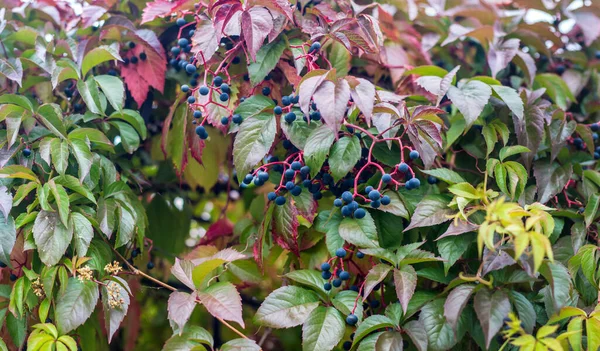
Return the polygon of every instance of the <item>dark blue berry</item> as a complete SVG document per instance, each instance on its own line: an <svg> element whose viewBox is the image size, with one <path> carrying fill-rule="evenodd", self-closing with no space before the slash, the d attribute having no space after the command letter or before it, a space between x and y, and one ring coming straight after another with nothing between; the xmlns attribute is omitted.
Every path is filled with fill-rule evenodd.
<svg viewBox="0 0 600 351"><path fill-rule="evenodd" d="M223 125L227 125L229 122L229 118L227 117L222 117L221 120L221 124Z"/></svg>
<svg viewBox="0 0 600 351"><path fill-rule="evenodd" d="M177 55L181 52L181 49L178 47L172 47L170 51L171 51L172 54Z"/></svg>
<svg viewBox="0 0 600 351"><path fill-rule="evenodd" d="M382 195L381 201L380 199L381 204L385 206L390 204L391 202L391 200L389 196L388 195L384 195L383 197Z"/></svg>
<svg viewBox="0 0 600 351"><path fill-rule="evenodd" d="M387 184L387 183L391 182L392 178L393 177L389 174L384 174L382 177L382 179L383 183Z"/></svg>
<svg viewBox="0 0 600 351"><path fill-rule="evenodd" d="M213 85L216 86L221 86L222 83L223 85L223 79L221 77L217 76L218 77L214 77L213 81Z"/></svg>
<svg viewBox="0 0 600 351"><path fill-rule="evenodd" d="M332 285L337 288L338 287L340 287L342 283L342 280L340 279L335 279L332 281Z"/></svg>
<svg viewBox="0 0 600 351"><path fill-rule="evenodd" d="M289 190L293 189L295 186L294 182L290 181L288 181L285 185L286 189Z"/></svg>
<svg viewBox="0 0 600 351"><path fill-rule="evenodd" d="M133 64L137 64L138 62L138 57L134 56L133 55L130 59L130 62Z"/></svg>
<svg viewBox="0 0 600 351"><path fill-rule="evenodd" d="M419 152L415 150L412 150L409 155L410 159L415 160L419 158Z"/></svg>
<svg viewBox="0 0 600 351"><path fill-rule="evenodd" d="M283 196L278 196L275 201L276 204L280 206L284 205L286 202L286 198Z"/></svg>
<svg viewBox="0 0 600 351"><path fill-rule="evenodd" d="M600 125L598 123L594 123L593 125L592 123L590 127L592 131L596 132L600 130Z"/></svg>
<svg viewBox="0 0 600 351"><path fill-rule="evenodd" d="M333 203L335 207L342 207L343 203L341 199L337 198L339 199L335 199Z"/></svg>
<svg viewBox="0 0 600 351"><path fill-rule="evenodd" d="M299 196L302 192L302 188L300 186L296 186L290 190L290 193L294 196Z"/></svg>
<svg viewBox="0 0 600 351"><path fill-rule="evenodd" d="M262 90L262 94L266 96L268 96L271 92L271 91L270 87L263 87Z"/></svg>
<svg viewBox="0 0 600 351"><path fill-rule="evenodd" d="M188 45L189 43L188 39L186 38L180 38L178 41L178 45L182 47Z"/></svg>
<svg viewBox="0 0 600 351"><path fill-rule="evenodd" d="M352 209L347 205L345 206L343 206L341 210L341 214L345 217L347 217L351 215L352 213Z"/></svg>
<svg viewBox="0 0 600 351"><path fill-rule="evenodd" d="M241 124L243 121L243 120L242 116L238 114L234 114L232 118L233 123L237 124Z"/></svg>
<svg viewBox="0 0 600 351"><path fill-rule="evenodd" d="M398 165L398 171L402 172L403 173L407 173L409 170L409 165L403 162Z"/></svg>
<svg viewBox="0 0 600 351"><path fill-rule="evenodd" d="M201 95L205 96L209 94L209 88L205 86L201 86L203 87L200 87L199 92Z"/></svg>
<svg viewBox="0 0 600 351"><path fill-rule="evenodd" d="M321 118L321 113L319 111L315 111L310 114L310 119L314 121L319 121Z"/></svg>
<svg viewBox="0 0 600 351"><path fill-rule="evenodd" d="M340 258L344 258L346 255L346 250L344 248L340 248L336 250L336 256Z"/></svg>
<svg viewBox="0 0 600 351"><path fill-rule="evenodd" d="M345 203L349 203L353 201L354 199L354 197L352 193L348 191L347 191L342 194L342 199Z"/></svg>
<svg viewBox="0 0 600 351"><path fill-rule="evenodd" d="M358 321L358 317L356 315L352 314L349 314L346 319L346 323L352 326L356 324Z"/></svg>
<svg viewBox="0 0 600 351"><path fill-rule="evenodd" d="M274 192L269 192L267 196L268 200L270 201L274 201L277 197L276 193Z"/></svg>
<svg viewBox="0 0 600 351"><path fill-rule="evenodd" d="M30 157L32 152L31 151L29 148L25 148L23 151L23 156L26 157Z"/></svg>
<svg viewBox="0 0 600 351"><path fill-rule="evenodd" d="M361 259L365 257L365 254L361 252L357 252L356 257L360 259Z"/></svg>
<svg viewBox="0 0 600 351"><path fill-rule="evenodd" d="M365 189L365 193L367 194L371 192L374 188L371 186L367 186Z"/></svg>
<svg viewBox="0 0 600 351"><path fill-rule="evenodd" d="M317 51L320 50L321 46L320 42L315 42L310 46L309 53L312 53Z"/></svg>
<svg viewBox="0 0 600 351"><path fill-rule="evenodd" d="M347 351L351 350L352 346L352 342L350 341L345 341L343 344L343 349L346 351Z"/></svg>
<svg viewBox="0 0 600 351"><path fill-rule="evenodd" d="M429 184L433 184L432 185L437 183L438 181L438 179L436 177L432 176L428 176L427 180Z"/></svg>
<svg viewBox="0 0 600 351"><path fill-rule="evenodd" d="M285 178L289 180L293 179L295 175L295 171L291 169L287 169L284 174Z"/></svg>
<svg viewBox="0 0 600 351"><path fill-rule="evenodd" d="M254 178L251 174L247 174L244 179L243 182L246 184L250 184Z"/></svg>
<svg viewBox="0 0 600 351"><path fill-rule="evenodd" d="M320 192L317 192L313 193L313 199L317 201L321 199L323 196L324 195Z"/></svg>
<svg viewBox="0 0 600 351"><path fill-rule="evenodd" d="M332 287L331 283L327 282L323 285L324 290L329 291L333 288Z"/></svg>
<svg viewBox="0 0 600 351"><path fill-rule="evenodd" d="M181 91L185 93L189 92L190 89L188 85L182 85L181 87Z"/></svg>
<svg viewBox="0 0 600 351"><path fill-rule="evenodd" d="M259 171L257 174L257 176L262 182L266 182L269 178L269 176L267 172L263 171Z"/></svg>
<svg viewBox="0 0 600 351"><path fill-rule="evenodd" d="M129 42L128 44L129 48L133 49L134 47L135 49L136 43L134 42Z"/></svg>
<svg viewBox="0 0 600 351"><path fill-rule="evenodd" d="M141 52L139 56L140 60L145 61L147 58L147 54L145 52Z"/></svg>
<svg viewBox="0 0 600 351"><path fill-rule="evenodd" d="M196 134L203 140L208 138L208 134L205 128L206 127L201 126L197 126L195 130Z"/></svg>
<svg viewBox="0 0 600 351"><path fill-rule="evenodd" d="M226 93L221 93L219 97L220 101L224 102L228 100L229 100L229 95Z"/></svg>
<svg viewBox="0 0 600 351"><path fill-rule="evenodd" d="M369 199L373 200L374 201L379 200L381 196L380 192L377 190L371 190L368 195Z"/></svg>
<svg viewBox="0 0 600 351"><path fill-rule="evenodd" d="M310 167L308 166L302 166L300 170L301 174L305 175L305 176L309 174L310 172Z"/></svg>
<svg viewBox="0 0 600 351"><path fill-rule="evenodd" d="M147 265L147 269L150 270L154 268L155 266L156 265L152 262L148 262Z"/></svg>
<svg viewBox="0 0 600 351"><path fill-rule="evenodd" d="M338 274L338 276L339 278L344 281L350 279L350 273L346 271L343 271Z"/></svg>
<svg viewBox="0 0 600 351"><path fill-rule="evenodd" d="M290 105L291 102L289 97L287 96L283 96L282 99L282 104L283 106L287 106Z"/></svg>
<svg viewBox="0 0 600 351"><path fill-rule="evenodd" d="M228 84L224 83L222 85L221 83L220 90L225 93L230 93L230 88Z"/></svg>
<svg viewBox="0 0 600 351"><path fill-rule="evenodd" d="M196 100L194 96L189 96L187 100L188 103L192 104L196 102Z"/></svg>
<svg viewBox="0 0 600 351"><path fill-rule="evenodd" d="M365 218L366 212L363 208L359 208L354 211L354 218L359 219Z"/></svg>
<svg viewBox="0 0 600 351"><path fill-rule="evenodd" d="M179 18L176 20L176 24L181 27L185 25L187 23L185 19L183 18Z"/></svg>
<svg viewBox="0 0 600 351"><path fill-rule="evenodd" d="M326 262L321 265L321 270L324 271L329 271L331 269L331 265L327 262Z"/></svg>
<svg viewBox="0 0 600 351"><path fill-rule="evenodd" d="M277 105L274 109L274 113L277 115L281 115L283 111L282 112L282 107L278 106Z"/></svg>
<svg viewBox="0 0 600 351"><path fill-rule="evenodd" d="M327 270L328 271L322 271L321 274L322 278L326 280L331 278L332 274L331 272Z"/></svg>
<svg viewBox="0 0 600 351"><path fill-rule="evenodd" d="M295 121L296 120L296 116L294 112L290 112L285 115L285 120L287 123L291 123Z"/></svg>
<svg viewBox="0 0 600 351"><path fill-rule="evenodd" d="M381 204L381 201L379 200L375 200L370 203L370 206L373 208L379 208Z"/></svg>

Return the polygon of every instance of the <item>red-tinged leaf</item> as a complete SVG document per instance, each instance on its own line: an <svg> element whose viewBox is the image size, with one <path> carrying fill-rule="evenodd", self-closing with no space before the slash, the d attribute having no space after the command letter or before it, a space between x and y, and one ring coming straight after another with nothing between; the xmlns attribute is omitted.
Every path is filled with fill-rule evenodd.
<svg viewBox="0 0 600 351"><path fill-rule="evenodd" d="M291 65L287 62L283 61L278 62L278 66L283 72L287 81L294 86L297 86L301 79L297 72L297 69Z"/></svg>
<svg viewBox="0 0 600 351"><path fill-rule="evenodd" d="M308 222L312 224L317 214L318 203L309 192L303 191L300 195L292 197L293 204L296 208L298 214L308 221Z"/></svg>
<svg viewBox="0 0 600 351"><path fill-rule="evenodd" d="M270 228L275 205L271 202L266 206L262 222L259 228L257 235L258 237L253 246L253 256L255 261L260 269L264 268L263 267L263 244L265 235L269 232L269 228Z"/></svg>
<svg viewBox="0 0 600 351"><path fill-rule="evenodd" d="M209 227L204 237L202 238L201 245L212 242L219 237L228 236L233 234L233 224L226 218L221 218L210 226Z"/></svg>
<svg viewBox="0 0 600 351"><path fill-rule="evenodd" d="M452 222L444 233L436 239L436 241L449 236L454 236L459 235L470 232L476 231L479 227L479 225L474 224L470 222L464 220L460 220L456 225Z"/></svg>
<svg viewBox="0 0 600 351"><path fill-rule="evenodd" d="M291 21L293 21L293 16L292 7L290 1L286 0L251 0L248 5L257 6L263 6L268 8L273 11L278 12L284 15Z"/></svg>
<svg viewBox="0 0 600 351"><path fill-rule="evenodd" d="M350 92L353 100L356 104L365 117L368 125L370 126L373 112L375 97L375 86L369 81L365 79L348 76L346 79L351 87Z"/></svg>
<svg viewBox="0 0 600 351"><path fill-rule="evenodd" d="M377 285L382 282L393 268L392 266L385 264L377 264L371 268L366 277L365 282L363 296L363 302L364 302Z"/></svg>
<svg viewBox="0 0 600 351"><path fill-rule="evenodd" d="M409 54L405 51L401 44L390 42L386 42L385 46L384 46L380 52L380 56L383 63L384 63L388 66L391 77L393 83L396 84L402 79L403 75L406 70L403 66L410 64Z"/></svg>
<svg viewBox="0 0 600 351"><path fill-rule="evenodd" d="M194 264L190 261L177 259L176 257L175 263L171 269L171 273L180 281L192 290L196 289L194 282L192 280L192 272L194 268Z"/></svg>
<svg viewBox="0 0 600 351"><path fill-rule="evenodd" d="M358 20L359 27L361 28L363 33L362 37L366 40L374 52L378 52L383 45L383 35L379 26L379 21L373 17L364 13L359 15Z"/></svg>
<svg viewBox="0 0 600 351"><path fill-rule="evenodd" d="M161 139L161 149L165 158L169 157L168 156L168 151L167 149L169 132L172 121L179 102L178 98L172 106L171 106L168 114L163 124L163 127Z"/></svg>
<svg viewBox="0 0 600 351"><path fill-rule="evenodd" d="M328 80L324 81L315 91L313 98L320 112L325 123L335 132L340 130L350 98L350 86L346 80L342 79L338 79L335 83Z"/></svg>
<svg viewBox="0 0 600 351"><path fill-rule="evenodd" d="M413 145L420 155L426 168L430 168L433 163L437 154L441 148L441 136L440 132L441 126L428 120L416 120L411 123L408 128L409 139L410 139Z"/></svg>
<svg viewBox="0 0 600 351"><path fill-rule="evenodd" d="M189 126L192 122L191 119L193 119L193 115L188 113L188 126L186 129L187 137L187 144L190 152L190 156L195 160L201 165L203 165L202 157L204 148L205 148L206 144L205 140L200 139L195 132L195 128Z"/></svg>
<svg viewBox="0 0 600 351"><path fill-rule="evenodd" d="M170 15L175 12L187 7L192 7L194 2L187 0L182 0L171 2L167 0L156 0L146 4L143 11L141 24L152 21L158 17L166 17Z"/></svg>
<svg viewBox="0 0 600 351"><path fill-rule="evenodd" d="M222 32L216 29L210 21L205 21L197 27L193 36L191 39L192 43L192 53L201 55L204 61L208 62L217 50L222 36Z"/></svg>
<svg viewBox="0 0 600 351"><path fill-rule="evenodd" d="M154 32L154 31L147 29L139 29L134 32L136 38L140 40L148 46L152 48L156 53L162 57L164 57L165 53L164 49L158 38Z"/></svg>
<svg viewBox="0 0 600 351"><path fill-rule="evenodd" d="M414 294L417 282L417 275L415 269L410 265L405 265L399 269L395 269L393 274L394 278L394 283L397 296L402 307L404 312L406 312L408 308L408 304L413 295Z"/></svg>
<svg viewBox="0 0 600 351"><path fill-rule="evenodd" d="M495 43L495 44L490 46L487 57L487 60L491 70L493 79L503 69L507 67L510 62L515 56L519 50L520 40L515 38L509 39L502 42Z"/></svg>
<svg viewBox="0 0 600 351"><path fill-rule="evenodd" d="M298 88L299 100L300 108L304 114L308 115L310 111L309 110L312 98L315 91L319 86L327 77L329 75L329 71L318 69L320 70L314 70L306 74L301 80Z"/></svg>
<svg viewBox="0 0 600 351"><path fill-rule="evenodd" d="M284 248L298 255L299 255L298 236L298 230L299 224L297 216L298 212L296 206L292 203L290 194L286 198L286 203L281 206L275 206L273 213L273 223L272 228L274 237L278 244Z"/></svg>
<svg viewBox="0 0 600 351"><path fill-rule="evenodd" d="M104 8L99 6L92 5L88 5L83 8L80 18L81 18L81 24L78 28L87 28L91 26L103 16L108 10Z"/></svg>
<svg viewBox="0 0 600 351"><path fill-rule="evenodd" d="M474 300L474 308L481 325L485 338L487 348L489 348L492 339L500 330L503 324L503 320L507 317L511 310L511 305L507 295L503 290L492 291L485 288L478 291Z"/></svg>
<svg viewBox="0 0 600 351"><path fill-rule="evenodd" d="M220 282L210 286L197 294L201 302L212 315L221 319L236 322L243 328L245 327L244 321L242 315L242 303L240 295L234 285L228 282Z"/></svg>
<svg viewBox="0 0 600 351"><path fill-rule="evenodd" d="M168 317L175 333L181 335L185 326L191 315L196 305L196 301L197 295L195 291L190 294L183 292L176 291L171 293L168 300Z"/></svg>
<svg viewBox="0 0 600 351"><path fill-rule="evenodd" d="M455 331L457 326L459 318L471 295L475 287L474 285L463 284L457 287L452 290L449 294L444 304L444 315L448 323Z"/></svg>
<svg viewBox="0 0 600 351"><path fill-rule="evenodd" d="M147 60L140 60L136 65L132 64L124 65L120 62L121 74L131 95L139 106L145 101L150 87L153 87L162 93L164 88L166 65L166 60L164 56L156 52L153 47L145 44L137 46L129 51L126 57L135 56L139 56L140 52L145 52L147 56Z"/></svg>
<svg viewBox="0 0 600 351"><path fill-rule="evenodd" d="M256 54L262 45L265 39L273 29L273 17L267 8L261 7L253 7L248 10L243 12L241 16L241 21L242 31L248 52L252 60L256 61Z"/></svg>

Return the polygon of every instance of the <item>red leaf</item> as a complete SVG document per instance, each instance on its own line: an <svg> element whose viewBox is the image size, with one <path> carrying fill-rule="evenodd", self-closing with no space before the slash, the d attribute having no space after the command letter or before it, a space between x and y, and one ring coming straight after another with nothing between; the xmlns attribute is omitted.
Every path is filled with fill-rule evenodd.
<svg viewBox="0 0 600 351"><path fill-rule="evenodd" d="M208 243L212 242L218 238L224 236L228 236L233 234L233 224L226 218L220 219L209 227L205 235L202 239L200 245L205 245Z"/></svg>
<svg viewBox="0 0 600 351"><path fill-rule="evenodd" d="M165 17L170 15L175 12L188 7L191 8L194 2L189 0L181 0L174 2L170 2L167 0L155 0L155 1L147 3L143 11L141 24L151 21L158 17Z"/></svg>
<svg viewBox="0 0 600 351"><path fill-rule="evenodd" d="M155 48L144 42L132 49L128 51L124 57L139 56L140 52L145 52L147 60L139 60L137 64L130 63L127 65L120 63L121 70L121 74L132 96L139 106L143 103L151 86L162 93L164 88L165 75L166 69L166 60L163 54L158 53ZM142 35L146 35L144 31Z"/></svg>
<svg viewBox="0 0 600 351"><path fill-rule="evenodd" d="M300 77L297 73L296 68L292 66L288 63L283 61L278 62L278 66L283 72L286 78L289 83L295 86L299 83L301 78Z"/></svg>
<svg viewBox="0 0 600 351"><path fill-rule="evenodd" d="M217 30L210 21L204 21L195 31L194 35L191 39L192 43L192 53L196 54L200 53L204 60L205 61L209 61L217 50L222 36L221 30Z"/></svg>
<svg viewBox="0 0 600 351"><path fill-rule="evenodd" d="M211 285L197 294L201 302L206 308L211 315L222 319L236 322L244 328L245 326L242 314L242 302L239 293L233 284L229 282L221 282Z"/></svg>
<svg viewBox="0 0 600 351"><path fill-rule="evenodd" d="M256 61L256 54L262 45L265 39L273 29L273 17L267 8L261 7L253 7L248 10L243 12L241 18L243 36L249 53L253 61Z"/></svg>
<svg viewBox="0 0 600 351"><path fill-rule="evenodd" d="M299 224L297 216L298 216L298 210L291 200L291 196L287 196L286 203L282 206L276 206L273 212L273 224L272 226L273 236L278 245L279 245L285 249L290 251L299 256L298 235L298 230Z"/></svg>

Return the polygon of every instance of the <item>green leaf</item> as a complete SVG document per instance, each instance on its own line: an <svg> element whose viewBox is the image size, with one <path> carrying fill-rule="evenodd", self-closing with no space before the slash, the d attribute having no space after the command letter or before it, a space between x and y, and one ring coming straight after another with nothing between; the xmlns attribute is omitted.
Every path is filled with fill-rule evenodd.
<svg viewBox="0 0 600 351"><path fill-rule="evenodd" d="M373 220L373 219L368 211L365 217L361 219L347 217L342 220L338 228L339 234L345 241L362 248L379 248L377 229Z"/></svg>
<svg viewBox="0 0 600 351"><path fill-rule="evenodd" d="M350 66L351 56L350 52L344 45L337 41L333 41L331 44L331 48L329 53L328 58L333 68L336 69L336 77L344 77L349 74Z"/></svg>
<svg viewBox="0 0 600 351"><path fill-rule="evenodd" d="M416 347L418 351L427 351L428 347L428 338L427 334L423 325L420 321L416 320L412 320L402 326L404 330L411 340Z"/></svg>
<svg viewBox="0 0 600 351"><path fill-rule="evenodd" d="M384 332L378 332L369 335L362 340L358 346L357 351L374 351L377 343L378 339Z"/></svg>
<svg viewBox="0 0 600 351"><path fill-rule="evenodd" d="M537 74L534 80L533 87L535 89L545 88L547 90L545 92L552 100L557 105L563 110L567 110L567 99L571 102L576 102L576 99L573 95L571 91L563 79L559 76L555 74L550 73Z"/></svg>
<svg viewBox="0 0 600 351"><path fill-rule="evenodd" d="M598 350L600 347L600 320L594 318L590 318L585 321L587 340L587 350Z"/></svg>
<svg viewBox="0 0 600 351"><path fill-rule="evenodd" d="M188 351L197 350L199 346L203 344L212 347L214 343L214 341L211 333L204 329L198 326L187 326L181 335L175 335L168 339L162 349L164 351Z"/></svg>
<svg viewBox="0 0 600 351"><path fill-rule="evenodd" d="M306 142L304 153L305 164L310 167L310 171L311 177L314 177L320 170L329 152L329 150L335 139L335 135L329 126L325 125L322 125L311 133Z"/></svg>
<svg viewBox="0 0 600 351"><path fill-rule="evenodd" d="M13 314L9 313L6 317L6 326L8 330L10 336L14 344L20 347L25 341L27 334L27 317L19 318L15 317Z"/></svg>
<svg viewBox="0 0 600 351"><path fill-rule="evenodd" d="M116 248L129 244L132 240L134 235L135 229L135 219L129 208L121 204L117 207L117 211L118 215L117 218L119 222L118 227L116 240L114 244Z"/></svg>
<svg viewBox="0 0 600 351"><path fill-rule="evenodd" d="M119 131L121 139L121 143L125 151L131 154L136 150L137 150L140 144L140 140L138 134L134 128L129 124L118 121L113 121L109 123L116 127Z"/></svg>
<svg viewBox="0 0 600 351"><path fill-rule="evenodd" d="M439 195L428 195L419 202L411 219L410 225L404 230L405 232L413 228L428 226L431 226L443 223L449 220L446 216L452 214L452 210L448 208L449 201L446 197Z"/></svg>
<svg viewBox="0 0 600 351"><path fill-rule="evenodd" d="M438 169L422 170L422 172L428 175L433 176L438 179L440 179L449 184L453 184L465 182L464 178L454 171L446 168L436 168Z"/></svg>
<svg viewBox="0 0 600 351"><path fill-rule="evenodd" d="M240 129L235 139L233 153L234 163L237 170L238 179L242 179L255 165L261 161L270 149L274 141L277 130L275 115L271 113L263 113L248 118L240 125Z"/></svg>
<svg viewBox="0 0 600 351"><path fill-rule="evenodd" d="M92 149L96 148L114 153L114 148L112 142L108 139L104 133L99 130L91 128L77 128L70 132L67 138L72 142L76 140L82 141L87 143L89 141L91 144Z"/></svg>
<svg viewBox="0 0 600 351"><path fill-rule="evenodd" d="M93 161L93 156L90 151L89 147L85 142L81 140L76 139L71 141L71 145L73 153L76 159L79 166L78 172L80 181L83 182L89 173L91 169Z"/></svg>
<svg viewBox="0 0 600 351"><path fill-rule="evenodd" d="M292 111L296 113L297 119L294 123L287 123L284 118L280 118L280 126L286 137L290 142L300 150L304 150L308 138L311 133L322 124L313 121L309 124L302 119L302 113L298 110L296 111Z"/></svg>
<svg viewBox="0 0 600 351"><path fill-rule="evenodd" d="M142 139L146 139L147 135L147 130L144 119L141 116L137 111L128 109L124 109L122 110L113 112L108 119L120 119L127 122L132 125L141 137Z"/></svg>
<svg viewBox="0 0 600 351"><path fill-rule="evenodd" d="M586 225L586 227L589 227L592 223L595 217L597 212L600 205L600 195L598 194L592 194L588 199L584 212L584 217Z"/></svg>
<svg viewBox="0 0 600 351"><path fill-rule="evenodd" d="M466 251L471 243L474 242L475 235L463 234L465 235L449 236L445 237L437 241L437 247L440 255L444 260L444 270L446 275L448 274L449 270L454 264Z"/></svg>
<svg viewBox="0 0 600 351"><path fill-rule="evenodd" d="M52 158L52 162L57 172L62 175L65 174L68 163L69 152L68 141L56 138L51 141L50 147L50 151Z"/></svg>
<svg viewBox="0 0 600 351"><path fill-rule="evenodd" d="M532 333L535 327L537 318L536 312L532 303L522 294L514 290L510 292L510 296L513 303L518 314L520 320L523 324L525 329L528 333Z"/></svg>
<svg viewBox="0 0 600 351"><path fill-rule="evenodd" d="M428 350L437 351L449 350L455 345L457 341L453 330L450 324L446 320L444 316L444 299L438 298L428 303L422 307L419 317L419 322L421 322L424 327L423 329L427 336L428 344Z"/></svg>
<svg viewBox="0 0 600 351"><path fill-rule="evenodd" d="M74 245L77 255L81 257L85 257L87 253L88 249L93 238L93 228L91 223L84 215L74 212L70 214L71 227L72 225L74 232Z"/></svg>
<svg viewBox="0 0 600 351"><path fill-rule="evenodd" d="M331 174L336 182L346 176L354 167L360 158L361 156L361 149L360 140L354 135L350 137L344 136L334 143L328 161Z"/></svg>
<svg viewBox="0 0 600 351"><path fill-rule="evenodd" d="M381 248L390 250L400 246L404 235L402 231L404 228L404 223L403 218L392 213L381 211L369 211L375 223L378 235L378 241ZM392 203L387 206L380 206L379 210L382 210L382 207L389 207L393 205ZM406 217L408 217L407 213Z"/></svg>
<svg viewBox="0 0 600 351"><path fill-rule="evenodd" d="M90 190L86 186L81 184L76 178L70 175L64 175L53 178L54 183L61 185L66 188L79 194L91 201L92 203L96 204L96 200L94 196Z"/></svg>
<svg viewBox="0 0 600 351"><path fill-rule="evenodd" d="M49 185L51 193L53 194L55 202L57 206L60 219L62 223L65 227L69 227L69 223L68 219L69 215L70 203L68 195L66 191L62 185L58 185L51 179L47 184Z"/></svg>
<svg viewBox="0 0 600 351"><path fill-rule="evenodd" d="M286 42L280 39L276 39L268 44L261 47L256 55L256 61L251 63L248 67L248 73L250 78L250 82L253 87L261 83L270 72L275 68L281 57L286 47Z"/></svg>
<svg viewBox="0 0 600 351"><path fill-rule="evenodd" d="M239 114L244 120L250 117L255 116L266 110L274 107L275 105L272 99L263 95L253 95L240 103L234 112L235 114Z"/></svg>
<svg viewBox="0 0 600 351"><path fill-rule="evenodd" d="M319 306L319 298L317 294L309 290L293 286L284 286L272 292L267 297L256 313L254 319L257 324L264 326L275 328L287 328L296 326L304 323L312 311Z"/></svg>
<svg viewBox="0 0 600 351"><path fill-rule="evenodd" d="M302 332L302 351L330 351L340 342L344 335L345 329L345 322L341 313L333 307L327 307L319 306L311 312L309 316L303 325Z"/></svg>
<svg viewBox="0 0 600 351"><path fill-rule="evenodd" d="M304 50L302 48L305 43L304 41L298 38L293 38L289 40L290 50L292 53L294 60L294 65L296 69L297 74L300 75L306 63L306 58Z"/></svg>
<svg viewBox="0 0 600 351"><path fill-rule="evenodd" d="M318 271L310 269L303 270L296 270L288 273L284 276L296 282L311 288L315 291L323 295L327 294L323 287L324 281L321 275Z"/></svg>
<svg viewBox="0 0 600 351"><path fill-rule="evenodd" d="M524 105L522 100L516 90L510 87L499 85L491 85L491 87L496 94L501 98L511 111L519 120L523 120L524 116Z"/></svg>
<svg viewBox="0 0 600 351"><path fill-rule="evenodd" d="M4 217L4 213L0 212L0 262L1 262L12 268L12 264L10 258L11 253L15 244L17 235L16 232L15 222L12 216Z"/></svg>
<svg viewBox="0 0 600 351"><path fill-rule="evenodd" d="M474 301L474 308L481 325L485 337L486 347L489 348L492 338L499 332L502 327L504 318L507 317L511 310L510 302L506 293L501 290L494 291L484 288L477 292Z"/></svg>
<svg viewBox="0 0 600 351"><path fill-rule="evenodd" d="M172 127L169 131L167 148L177 175L182 176L188 162L188 150L186 130L188 122L188 115L190 110L187 105L182 104L177 107L174 115Z"/></svg>
<svg viewBox="0 0 600 351"><path fill-rule="evenodd" d="M45 127L49 129L52 133L66 140L66 129L63 122L62 112L59 106L55 104L45 104L38 107L37 113Z"/></svg>
<svg viewBox="0 0 600 351"><path fill-rule="evenodd" d="M355 335L353 341L353 345L357 345L361 340L369 334L379 329L388 328L393 328L396 326L391 319L385 316L381 315L372 315L364 320L358 327L355 332Z"/></svg>
<svg viewBox="0 0 600 351"><path fill-rule="evenodd" d="M104 115L100 98L100 94L97 83L93 78L89 78L87 81L79 80L77 83L77 88L89 111L95 114L99 114Z"/></svg>
<svg viewBox="0 0 600 351"><path fill-rule="evenodd" d="M95 48L89 51L84 57L80 65L81 65L82 76L85 76L91 68L103 62L114 60L122 61L122 60L118 52L118 45L119 44L115 43L111 46L103 45Z"/></svg>
<svg viewBox="0 0 600 351"><path fill-rule="evenodd" d="M394 269L394 283L397 296L404 311L407 312L408 304L414 293L416 288L417 282L417 275L413 267L409 265L404 265L398 269Z"/></svg>
<svg viewBox="0 0 600 351"><path fill-rule="evenodd" d="M65 292L57 297L55 314L56 324L60 333L65 334L75 329L84 323L90 317L96 306L99 296L99 290L97 284L92 281L81 281L74 277L70 277Z"/></svg>
<svg viewBox="0 0 600 351"><path fill-rule="evenodd" d="M253 340L249 339L238 338L240 339L234 339L226 343L221 346L220 351L260 351L262 350L260 346Z"/></svg>
<svg viewBox="0 0 600 351"><path fill-rule="evenodd" d="M116 111L121 111L123 107L123 103L125 98L125 88L123 82L118 78L114 76L108 75L101 75L97 76L94 76L95 81L102 90L108 101L111 105Z"/></svg>
<svg viewBox="0 0 600 351"><path fill-rule="evenodd" d="M463 85L459 88L451 86L447 92L447 96L463 115L466 122L467 122L467 126L471 126L477 119L483 111L484 108L491 96L492 91L489 85L475 80L471 80Z"/></svg>
<svg viewBox="0 0 600 351"><path fill-rule="evenodd" d="M347 316L351 314L355 314L358 318L359 324L362 320L363 316L363 305L359 302L360 297L359 297L357 292L350 290L344 290L338 292L335 296L332 301L333 306L339 310L343 314Z"/></svg>
<svg viewBox="0 0 600 351"><path fill-rule="evenodd" d="M73 237L73 227L67 227L62 224L56 212L40 211L34 222L33 229L33 237L39 253L41 261L48 266L56 265L64 255Z"/></svg>
<svg viewBox="0 0 600 351"><path fill-rule="evenodd" d="M531 150L528 148L524 146L518 145L513 145L515 146L510 146L504 147L500 150L499 155L500 161L502 161L503 162L506 158L517 154L530 152Z"/></svg>

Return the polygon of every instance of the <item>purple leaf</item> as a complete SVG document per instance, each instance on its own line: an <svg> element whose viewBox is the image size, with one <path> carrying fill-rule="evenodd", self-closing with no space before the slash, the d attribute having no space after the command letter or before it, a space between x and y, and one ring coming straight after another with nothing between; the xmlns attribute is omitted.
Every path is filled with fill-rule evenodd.
<svg viewBox="0 0 600 351"><path fill-rule="evenodd" d="M192 262L185 260L181 260L177 258L176 259L175 263L171 269L171 273L184 284L191 289L195 291L195 285L192 280L192 272L195 266Z"/></svg>
<svg viewBox="0 0 600 351"><path fill-rule="evenodd" d="M272 30L273 28L273 18L269 10L263 7L253 7L248 10L243 12L241 16L242 31L248 51L253 61L256 61L256 54L262 45L265 39Z"/></svg>
<svg viewBox="0 0 600 351"><path fill-rule="evenodd" d="M312 97L316 90L320 85L327 77L329 72L325 70L319 70L314 70L308 73L303 77L298 86L299 101L300 107L303 113L307 115L309 114L310 105Z"/></svg>
<svg viewBox="0 0 600 351"><path fill-rule="evenodd" d="M339 130L343 121L350 98L350 87L347 81L343 79L338 79L335 83L328 80L322 82L315 92L313 98L326 124L335 132Z"/></svg>
<svg viewBox="0 0 600 351"><path fill-rule="evenodd" d="M492 77L495 78L497 74L509 64L513 59L519 50L520 40L515 38L507 40L503 42L498 42L490 46L487 57L488 63L490 67L492 73Z"/></svg>
<svg viewBox="0 0 600 351"><path fill-rule="evenodd" d="M475 287L474 285L463 284L457 287L452 290L449 294L444 304L444 315L447 321L452 327L455 331L457 326L459 318L471 295Z"/></svg>
<svg viewBox="0 0 600 351"><path fill-rule="evenodd" d="M195 291L191 294L183 292L175 291L169 296L168 303L168 317L175 333L182 334L183 330L193 311L196 305L196 301L197 295Z"/></svg>
<svg viewBox="0 0 600 351"><path fill-rule="evenodd" d="M394 278L394 283L397 296L402 307L404 312L406 312L408 308L408 304L413 295L414 294L417 282L417 275L414 269L411 265L405 265L399 269L395 269L393 274Z"/></svg>
<svg viewBox="0 0 600 351"><path fill-rule="evenodd" d="M201 25L197 27L193 36L191 39L192 45L192 53L201 55L205 61L209 61L217 50L221 39L222 33L220 30L216 30L211 21L204 21Z"/></svg>
<svg viewBox="0 0 600 351"><path fill-rule="evenodd" d="M351 87L350 91L352 98L358 107L365 117L366 121L369 126L371 125L371 120L373 112L375 97L375 86L369 81L365 79L348 76L346 79Z"/></svg>

